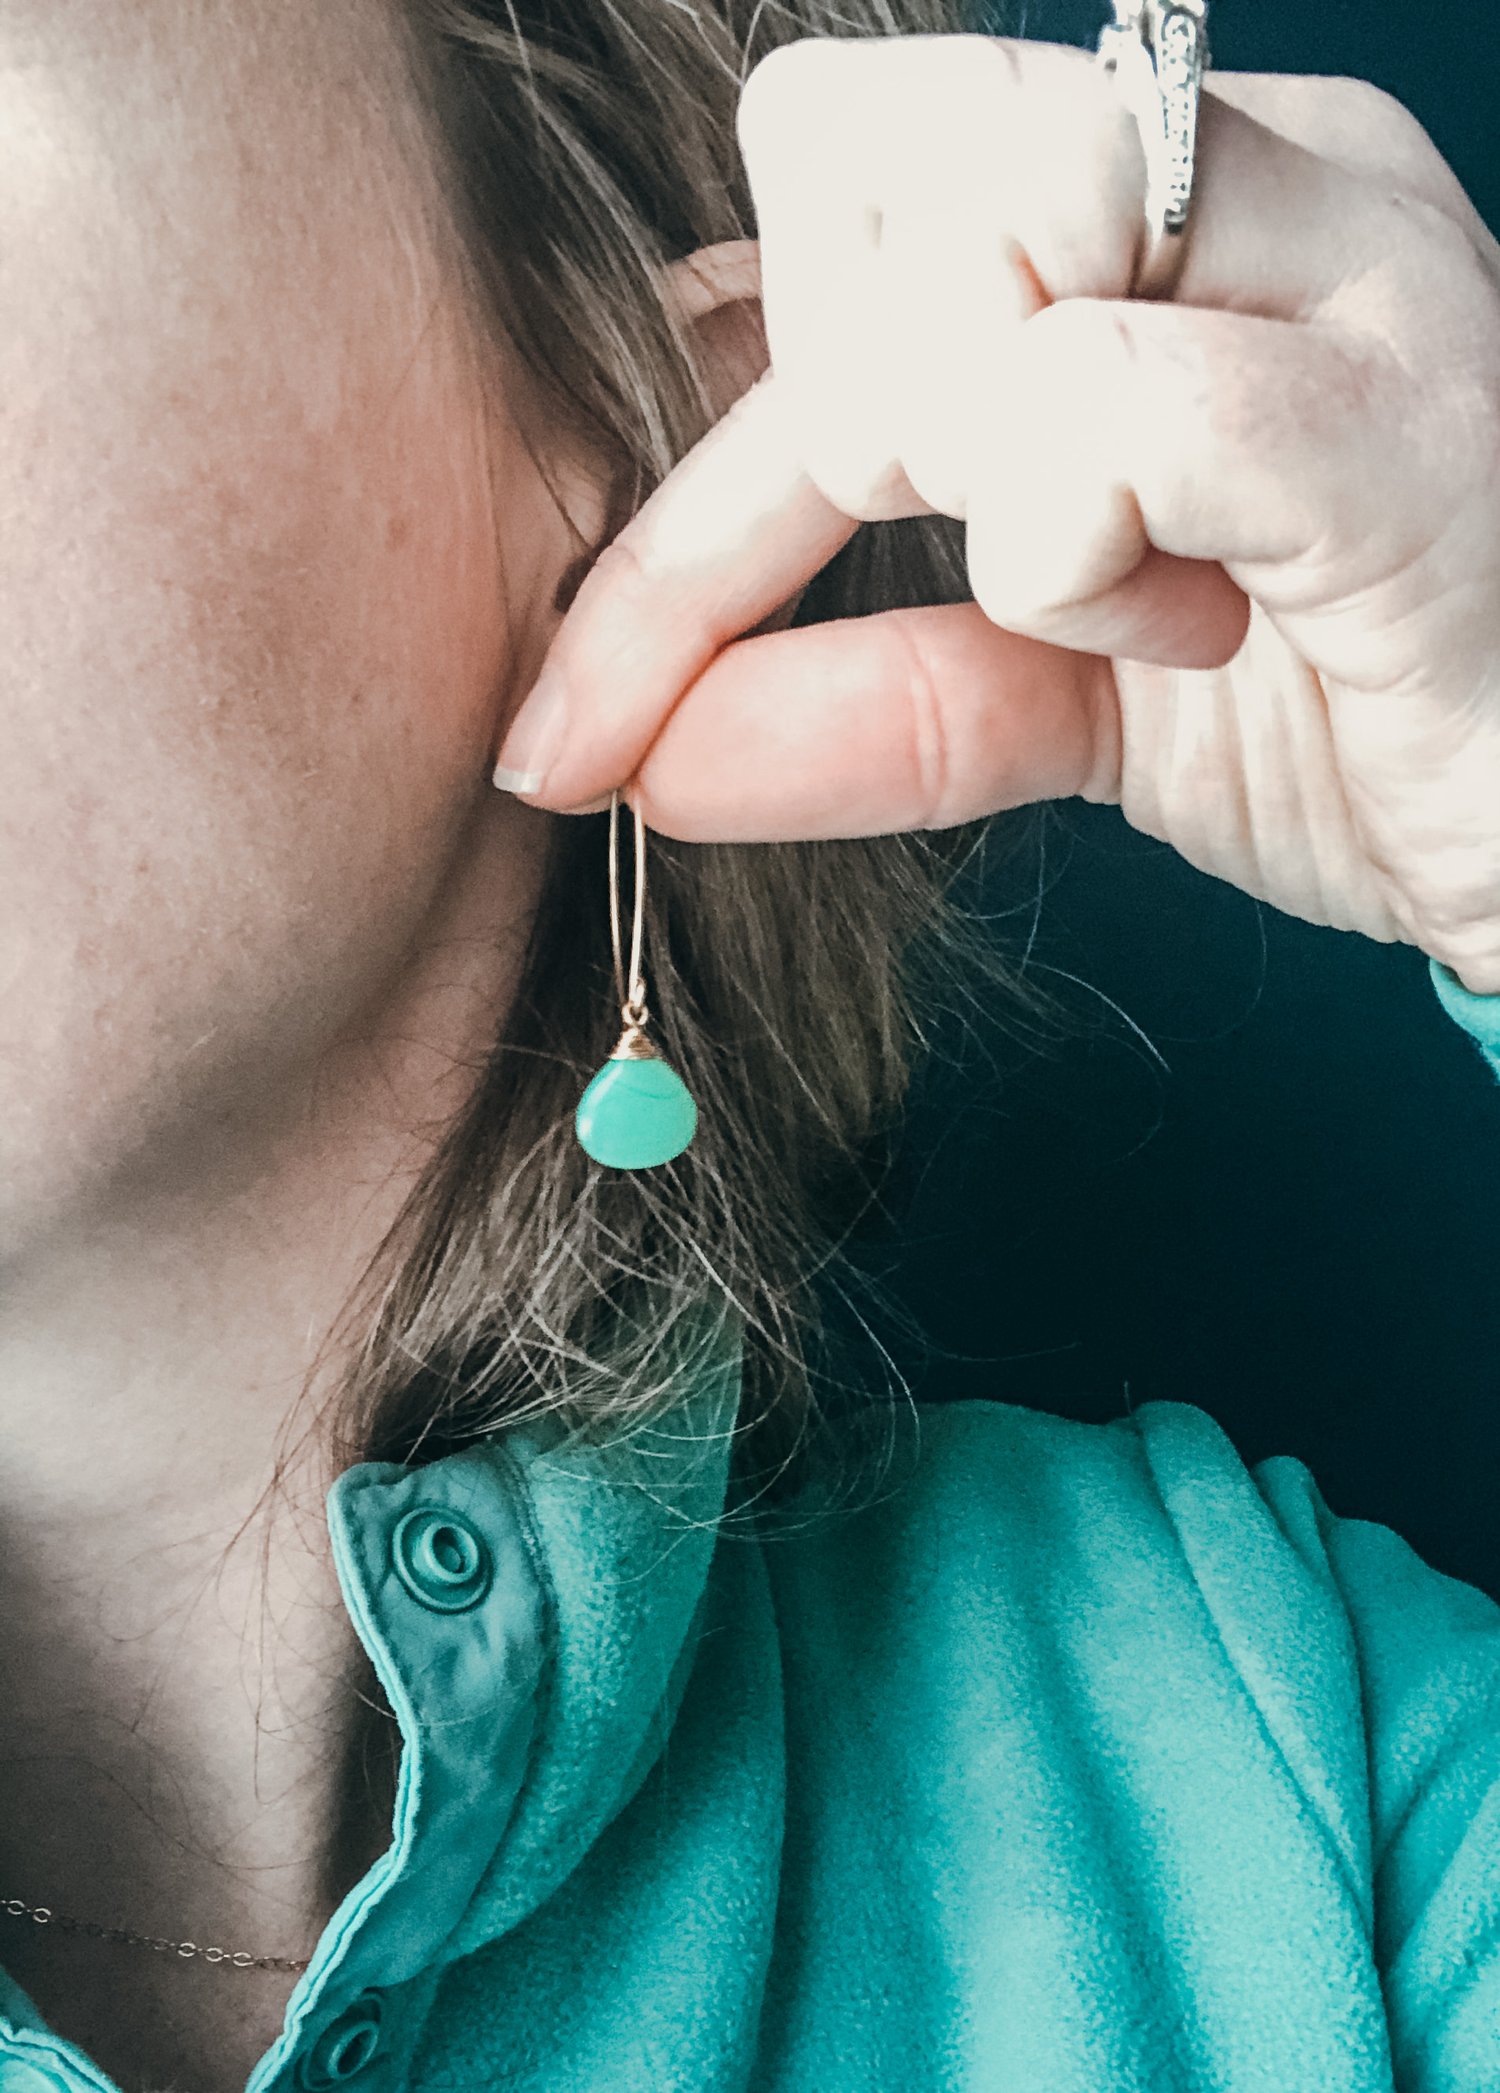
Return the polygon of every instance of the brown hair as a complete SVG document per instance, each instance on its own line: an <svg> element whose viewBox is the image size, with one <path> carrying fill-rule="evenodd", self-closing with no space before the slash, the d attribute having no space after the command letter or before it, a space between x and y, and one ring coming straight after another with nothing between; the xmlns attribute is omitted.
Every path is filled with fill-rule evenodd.
<svg viewBox="0 0 1500 2093"><path fill-rule="evenodd" d="M655 1415L725 1329L744 1342L743 1437L779 1495L804 1465L820 1411L807 1365L820 1281L837 1273L840 1246L875 1193L930 1008L933 969L956 944L949 888L981 832L763 846L686 846L652 838L647 953L659 1038L700 1103L698 1139L676 1165L637 1175L600 1170L576 1146L570 1119L582 1085L614 1044L602 822L601 816L556 819L545 893L506 1030L347 1309L355 1335L338 1407L336 1458L425 1459L544 1411L581 1430ZM957 0L398 0L417 91L427 118L481 340L521 370L551 425L615 466L614 532L716 419L694 343L662 294L662 266L704 245L754 236L753 212L736 146L735 115L742 79L771 47L800 37L956 32L972 26ZM794 623L968 598L960 523L939 516L865 526L811 584ZM1050 1014L1051 1001L975 940L968 947L1018 1018Z"/></svg>

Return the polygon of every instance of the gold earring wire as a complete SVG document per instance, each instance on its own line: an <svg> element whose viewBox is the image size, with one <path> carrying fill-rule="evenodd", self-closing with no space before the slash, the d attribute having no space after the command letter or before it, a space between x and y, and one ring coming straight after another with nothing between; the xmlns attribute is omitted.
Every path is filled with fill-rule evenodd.
<svg viewBox="0 0 1500 2093"><path fill-rule="evenodd" d="M634 894L630 960L628 982L622 959L619 858L619 791L611 795L609 837L609 897L614 970L617 995L626 1032L622 1037L621 1047L630 1033L642 1033L650 1021L642 967L646 878L644 822L638 808L633 809ZM643 1040L634 1057L644 1058L653 1050Z"/></svg>
<svg viewBox="0 0 1500 2093"><path fill-rule="evenodd" d="M646 1034L650 1020L643 966L646 877L645 825L639 809L634 807L634 890L628 973L623 950L619 857L619 793L611 796L609 827L609 901L614 980L624 1030L609 1059L590 1081L575 1111L575 1130L581 1146L595 1161L620 1169L654 1168L680 1155L695 1137L698 1108L682 1080Z"/></svg>

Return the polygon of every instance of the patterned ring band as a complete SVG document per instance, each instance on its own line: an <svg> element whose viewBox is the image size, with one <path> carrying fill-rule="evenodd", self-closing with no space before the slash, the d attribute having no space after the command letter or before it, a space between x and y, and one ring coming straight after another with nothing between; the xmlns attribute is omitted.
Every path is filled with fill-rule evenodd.
<svg viewBox="0 0 1500 2093"><path fill-rule="evenodd" d="M1113 0L1117 19L1099 34L1097 64L1117 81L1139 129L1147 170L1144 243L1129 294L1133 298L1170 299L1180 278L1186 249L1186 232L1193 193L1197 124L1202 74L1210 62L1207 37L1207 0Z"/></svg>

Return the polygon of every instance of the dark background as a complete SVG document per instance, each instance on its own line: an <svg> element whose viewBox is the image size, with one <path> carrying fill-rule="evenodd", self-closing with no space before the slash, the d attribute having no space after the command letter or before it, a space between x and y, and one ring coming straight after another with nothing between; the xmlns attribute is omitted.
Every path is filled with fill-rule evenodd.
<svg viewBox="0 0 1500 2093"><path fill-rule="evenodd" d="M1500 1085L1436 1000L1421 953L1304 925L1203 875L1107 810L1074 799L1037 812L1030 849L998 856L985 882L998 942L1067 1005L1072 1033L1038 1049L1004 1023L949 1028L943 1064L921 1087L896 1189L906 1208L894 1286L935 1347L901 1356L922 1399L987 1396L1096 1421L1155 1397L1194 1402L1216 1417L1249 1463L1278 1452L1306 1460L1334 1511L1392 1525L1431 1563L1500 1597L1496 1488L1500 1414ZM1364 76L1397 95L1418 116L1493 228L1500 224L1500 34L1484 11L1436 0L1417 12L1344 0L1212 0L1210 34L1217 68ZM1093 46L1108 9L1079 0L1016 0L979 21L983 30Z"/></svg>

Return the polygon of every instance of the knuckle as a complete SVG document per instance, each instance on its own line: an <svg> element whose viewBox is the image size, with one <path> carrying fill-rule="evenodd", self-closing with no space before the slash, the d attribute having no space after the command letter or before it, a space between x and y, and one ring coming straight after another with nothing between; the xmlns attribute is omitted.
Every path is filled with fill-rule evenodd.
<svg viewBox="0 0 1500 2093"><path fill-rule="evenodd" d="M1477 230L1440 201L1407 192L1389 199L1387 250L1399 271L1400 299L1388 325L1431 374L1448 385L1465 373L1493 370L1500 345L1500 278L1480 243L1486 237L1482 225Z"/></svg>
<svg viewBox="0 0 1500 2093"><path fill-rule="evenodd" d="M815 466L807 469L809 478L830 504L852 520L869 523L900 520L926 510L899 461L884 461L878 464L850 463L839 467Z"/></svg>
<svg viewBox="0 0 1500 2093"><path fill-rule="evenodd" d="M795 108L810 99L821 100L832 85L827 76L840 40L806 36L778 44L758 60L743 80L738 100L736 126L739 143L746 156L769 139L779 144L797 135L788 119Z"/></svg>
<svg viewBox="0 0 1500 2093"><path fill-rule="evenodd" d="M1025 321L1022 331L1026 373L1059 384L1059 358L1083 375L1095 370L1101 349L1128 363L1136 360L1137 342L1128 317L1114 301L1084 296L1062 298L1038 310Z"/></svg>
<svg viewBox="0 0 1500 2093"><path fill-rule="evenodd" d="M1323 83L1325 92L1342 100L1357 124L1367 137L1385 140L1408 151L1435 152L1430 136L1412 110L1393 93L1366 79L1349 76L1338 76Z"/></svg>
<svg viewBox="0 0 1500 2093"><path fill-rule="evenodd" d="M961 43L964 47L957 55L965 65L976 64L987 68L986 91L992 91L997 87L1014 94L1024 93L1028 61L1035 66L1035 47L1024 40L997 36L975 36L952 39L956 45ZM1084 77L1091 82L1096 74L1091 66Z"/></svg>
<svg viewBox="0 0 1500 2093"><path fill-rule="evenodd" d="M957 817L951 812L953 779L952 754L945 708L929 662L919 643L910 618L896 613L891 628L900 645L905 660L910 774L914 780L915 800L911 826L922 830L951 826Z"/></svg>
<svg viewBox="0 0 1500 2093"><path fill-rule="evenodd" d="M633 654L657 644L654 636L669 628L678 650L719 644L719 635L709 629L709 619L671 547L654 550L649 517L643 515L634 520L594 558L556 645L566 665L581 673L589 663L603 665L611 649L628 648Z"/></svg>
<svg viewBox="0 0 1500 2093"><path fill-rule="evenodd" d="M1489 995L1500 993L1500 933L1495 920L1451 929L1416 910L1414 940L1427 955L1452 971L1474 994Z"/></svg>
<svg viewBox="0 0 1500 2093"><path fill-rule="evenodd" d="M966 476L955 457L951 446L936 438L926 442L916 439L902 445L904 479L917 497L933 513L962 521L967 512Z"/></svg>
<svg viewBox="0 0 1500 2093"><path fill-rule="evenodd" d="M1399 214L1397 237L1403 239L1414 260L1424 263L1428 273L1447 275L1483 271L1479 251L1468 229L1440 201L1406 192L1391 198L1391 209Z"/></svg>
<svg viewBox="0 0 1500 2093"><path fill-rule="evenodd" d="M608 595L611 601L629 601L649 590L659 577L653 571L648 530L640 522L630 525L606 545L594 560L589 574L590 594Z"/></svg>
<svg viewBox="0 0 1500 2093"><path fill-rule="evenodd" d="M895 401L879 375L855 365L864 353L839 330L839 341L826 341L800 365L794 360L783 382L801 468L825 499L849 518L868 523L921 513L922 505L905 473ZM847 345L849 358L841 363L837 352Z"/></svg>

